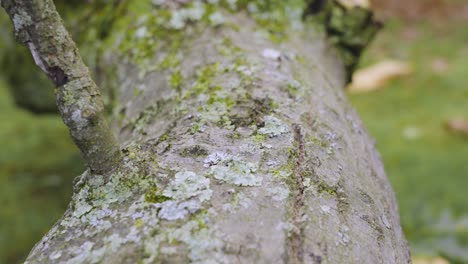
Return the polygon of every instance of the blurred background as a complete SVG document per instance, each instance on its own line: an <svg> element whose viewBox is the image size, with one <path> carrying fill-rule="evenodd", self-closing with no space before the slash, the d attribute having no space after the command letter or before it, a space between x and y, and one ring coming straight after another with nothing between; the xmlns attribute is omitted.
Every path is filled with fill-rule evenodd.
<svg viewBox="0 0 468 264"><path fill-rule="evenodd" d="M468 0L373 0L378 16L386 24L363 56L360 67L347 91L351 101L360 114L371 134L375 137L386 168L387 174L397 195L403 229L410 243L414 262L420 264L468 263ZM39 94L44 89L34 89L40 84L48 85L42 74L38 73L27 51L13 42L9 21L2 10L0 17L0 263L17 263L22 261L32 247L62 215L71 197L73 178L83 171L84 165L59 116L55 115L53 93ZM34 111L24 110L17 105L25 106ZM25 99L24 94L32 95Z"/></svg>

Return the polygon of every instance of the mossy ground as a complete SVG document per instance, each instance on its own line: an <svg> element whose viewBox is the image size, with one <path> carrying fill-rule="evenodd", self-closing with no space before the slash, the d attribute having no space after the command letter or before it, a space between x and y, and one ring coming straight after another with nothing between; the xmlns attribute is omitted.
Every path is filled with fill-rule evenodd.
<svg viewBox="0 0 468 264"><path fill-rule="evenodd" d="M15 106L4 82L0 79L0 192L0 263L16 263L23 259L35 243L44 235L63 213L71 197L73 178L83 172L83 163L76 148L73 144L67 129L58 115L35 115L20 109Z"/></svg>
<svg viewBox="0 0 468 264"><path fill-rule="evenodd" d="M452 255L447 247L450 240L454 240L461 246L468 248L468 197L467 193L468 179L468 139L449 133L444 127L444 121L457 116L468 118L468 45L468 31L465 22L447 20L435 27L433 22L422 22L408 27L397 21L390 21L367 51L361 64L365 66L389 57L406 60L414 66L414 74L406 78L392 82L380 90L364 94L350 95L352 103L357 109L369 131L377 139L377 147L383 158L387 174L396 192L404 231L411 244L413 255L428 254ZM448 62L449 68L445 73L435 73L431 68L432 60L442 58Z"/></svg>

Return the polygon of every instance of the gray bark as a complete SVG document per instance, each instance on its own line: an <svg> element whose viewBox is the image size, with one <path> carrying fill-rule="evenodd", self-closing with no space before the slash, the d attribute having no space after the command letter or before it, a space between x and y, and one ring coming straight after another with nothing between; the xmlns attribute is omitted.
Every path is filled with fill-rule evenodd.
<svg viewBox="0 0 468 264"><path fill-rule="evenodd" d="M362 263L410 263L409 251L400 226L396 201L377 152L361 121L348 102L343 91L346 75L344 64L322 34L309 26L290 31L280 43L272 41L251 16L240 13L235 15L224 14L225 20L237 26L207 26L202 23L184 25L175 55L169 42L173 44L174 38L155 45L155 56L143 62L132 60L122 51L109 50L108 57L117 68L116 72L119 94L112 127L117 134L125 156L123 162L109 175L92 175L89 171L77 178L73 199L65 214L33 249L27 259L27 263ZM174 57L176 62L167 64Z"/></svg>

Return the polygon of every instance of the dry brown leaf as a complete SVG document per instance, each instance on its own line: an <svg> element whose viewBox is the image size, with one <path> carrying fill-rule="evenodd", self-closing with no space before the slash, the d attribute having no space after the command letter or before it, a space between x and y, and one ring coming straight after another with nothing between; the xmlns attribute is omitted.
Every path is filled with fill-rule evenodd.
<svg viewBox="0 0 468 264"><path fill-rule="evenodd" d="M468 136L468 120L464 118L460 117L456 118L454 118L446 122L446 127L448 131L453 133L456 134L460 134L466 136Z"/></svg>
<svg viewBox="0 0 468 264"><path fill-rule="evenodd" d="M391 80L397 78L404 76L410 75L412 72L412 67L407 63L402 61L392 60L386 60L371 66L358 70L353 74L352 83L348 86L348 90L353 93L369 92L381 88Z"/></svg>
<svg viewBox="0 0 468 264"><path fill-rule="evenodd" d="M370 4L369 0L338 0L341 4L348 8L359 7L366 8L364 9L369 9L370 5Z"/></svg>
<svg viewBox="0 0 468 264"><path fill-rule="evenodd" d="M450 262L440 257L430 258L421 257L417 257L413 259L413 264L450 264Z"/></svg>

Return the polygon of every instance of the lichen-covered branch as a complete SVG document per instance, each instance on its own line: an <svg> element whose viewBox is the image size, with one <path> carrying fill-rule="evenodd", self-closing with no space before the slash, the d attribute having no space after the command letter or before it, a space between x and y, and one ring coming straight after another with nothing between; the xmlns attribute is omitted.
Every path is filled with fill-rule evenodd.
<svg viewBox="0 0 468 264"><path fill-rule="evenodd" d="M408 248L400 227L396 201L378 156L358 117L347 102L343 90L345 83L345 64L313 22L302 17L307 3L303 0L206 1L205 0L129 1L126 13L119 17L109 37L110 47L104 52L110 54L108 63L117 66L118 97L113 126L122 143L123 161L111 174L110 180L87 171L77 179L71 204L62 218L32 250L25 263L311 263L315 264L360 263L402 264L410 262ZM348 25L347 15L335 23ZM340 38L350 35L345 33L334 36Z"/></svg>
<svg viewBox="0 0 468 264"><path fill-rule="evenodd" d="M36 63L45 74L53 81L57 88L57 105L65 123L69 128L73 138L92 171L98 173L104 173L112 169L120 159L120 150L115 137L110 130L105 118L104 107L100 94L99 89L91 77L89 71L83 62L73 41L64 26L52 0L4 0L0 3L10 17L13 23L17 40L28 47Z"/></svg>

